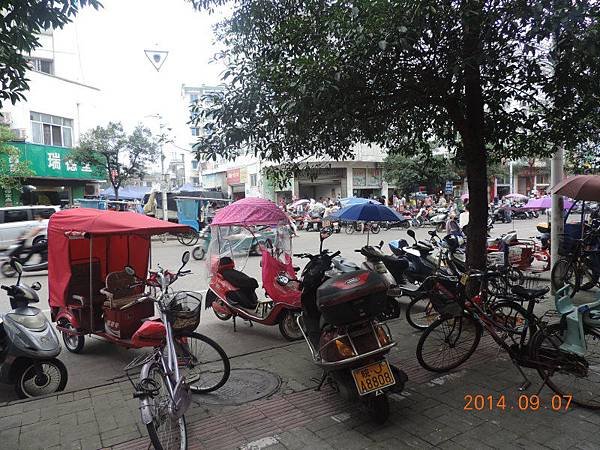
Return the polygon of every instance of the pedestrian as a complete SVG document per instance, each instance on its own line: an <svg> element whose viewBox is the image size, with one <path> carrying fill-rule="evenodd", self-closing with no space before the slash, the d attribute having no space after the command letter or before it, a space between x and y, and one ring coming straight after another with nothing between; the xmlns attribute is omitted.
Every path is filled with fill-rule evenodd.
<svg viewBox="0 0 600 450"><path fill-rule="evenodd" d="M453 211L449 215L445 225L446 230L446 234L452 235L461 236L462 234L460 227L456 219L456 215Z"/></svg>
<svg viewBox="0 0 600 450"><path fill-rule="evenodd" d="M467 234L467 229L469 222L469 204L465 202L465 209L459 216L459 224L460 228L465 235Z"/></svg>

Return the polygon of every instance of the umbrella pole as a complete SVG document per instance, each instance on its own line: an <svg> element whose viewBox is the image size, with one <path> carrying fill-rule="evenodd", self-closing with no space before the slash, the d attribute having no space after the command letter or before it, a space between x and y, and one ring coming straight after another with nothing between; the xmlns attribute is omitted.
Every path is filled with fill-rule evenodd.
<svg viewBox="0 0 600 450"><path fill-rule="evenodd" d="M369 245L370 228L370 226L371 225L367 226L367 245Z"/></svg>

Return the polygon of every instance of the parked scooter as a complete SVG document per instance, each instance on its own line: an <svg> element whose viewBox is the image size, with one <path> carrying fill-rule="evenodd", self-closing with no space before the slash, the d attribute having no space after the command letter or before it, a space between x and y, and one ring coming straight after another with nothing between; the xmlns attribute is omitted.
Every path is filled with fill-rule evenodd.
<svg viewBox="0 0 600 450"><path fill-rule="evenodd" d="M21 283L22 265L16 259L11 262L13 270L19 275L16 284L9 286L3 284L0 288L8 293L12 310L4 314L0 314L0 382L14 385L15 391L19 398L27 398L50 394L64 390L68 379L67 369L61 361L55 357L61 352L61 346L56 332L40 309L28 305L32 303L39 303L39 298L36 292L41 288L40 282L34 282L31 286Z"/></svg>
<svg viewBox="0 0 600 450"><path fill-rule="evenodd" d="M323 375L317 391L328 381L345 399L362 402L375 422L384 423L390 415L387 392L401 392L407 379L405 372L387 362L386 356L395 344L387 326L375 318L385 309L387 287L381 276L373 272L362 270L326 278L333 260L340 252L331 254L322 248L323 240L331 235L331 229L325 229L320 232L321 247L318 255L303 254L294 256L310 259L302 273L302 314L297 321L311 353L314 363L323 369Z"/></svg>
<svg viewBox="0 0 600 450"><path fill-rule="evenodd" d="M26 240L22 239L13 244L5 251L1 257L2 262L0 266L0 271L6 278L14 277L16 273L11 263L12 258L23 262L31 252L28 263L22 263L22 272L35 272L47 270L48 266L48 247L46 239L39 240L34 244L32 248L26 248L25 245Z"/></svg>
<svg viewBox="0 0 600 450"><path fill-rule="evenodd" d="M394 255L406 258L409 262L409 266L404 273L410 282L415 283L421 282L436 271L439 267L439 259L434 256L434 246L427 242L416 240L416 236L414 231L410 229L406 232L414 241L414 245L409 245L405 239L390 241L388 245Z"/></svg>
<svg viewBox="0 0 600 450"><path fill-rule="evenodd" d="M203 260L208 251L208 249L210 244L211 238L210 226L206 226L199 232L198 236L202 243L194 247L192 251L192 257L196 260Z"/></svg>

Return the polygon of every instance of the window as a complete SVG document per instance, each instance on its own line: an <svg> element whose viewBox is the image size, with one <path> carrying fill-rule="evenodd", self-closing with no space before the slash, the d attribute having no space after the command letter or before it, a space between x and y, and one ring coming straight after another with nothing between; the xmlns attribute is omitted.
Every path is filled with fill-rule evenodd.
<svg viewBox="0 0 600 450"><path fill-rule="evenodd" d="M194 186L198 186L199 184L199 177L192 177L191 179Z"/></svg>
<svg viewBox="0 0 600 450"><path fill-rule="evenodd" d="M252 187L256 187L257 185L257 174L250 174L250 186Z"/></svg>
<svg viewBox="0 0 600 450"><path fill-rule="evenodd" d="M200 128L196 127L192 127L191 130L192 137L193 136L200 136Z"/></svg>
<svg viewBox="0 0 600 450"><path fill-rule="evenodd" d="M35 71L53 75L54 73L54 69L53 60L34 57L29 59L31 69Z"/></svg>
<svg viewBox="0 0 600 450"><path fill-rule="evenodd" d="M33 209L32 214L35 219L36 214L42 217L42 219L49 219L51 215L55 212L55 210L51 208L35 208L37 209Z"/></svg>
<svg viewBox="0 0 600 450"><path fill-rule="evenodd" d="M8 223L25 221L29 221L27 209L19 209L17 210L4 210L4 223Z"/></svg>
<svg viewBox="0 0 600 450"><path fill-rule="evenodd" d="M48 115L31 111L30 116L32 135L32 139L34 143L56 146L69 147L73 146L72 136L73 120L57 116Z"/></svg>
<svg viewBox="0 0 600 450"><path fill-rule="evenodd" d="M192 167L194 170L198 169L198 161L196 160L192 160Z"/></svg>
<svg viewBox="0 0 600 450"><path fill-rule="evenodd" d="M199 97L197 93L194 93L190 94L190 101L191 103L195 103L197 102Z"/></svg>

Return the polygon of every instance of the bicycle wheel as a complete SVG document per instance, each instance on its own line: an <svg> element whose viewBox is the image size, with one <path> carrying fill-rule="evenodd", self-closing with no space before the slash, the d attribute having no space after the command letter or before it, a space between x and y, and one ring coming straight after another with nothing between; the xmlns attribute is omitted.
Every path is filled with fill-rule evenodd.
<svg viewBox="0 0 600 450"><path fill-rule="evenodd" d="M178 357L178 364L181 372L185 377L193 393L208 393L216 390L223 386L229 378L230 372L230 362L228 357L224 350L213 340L205 336L198 333L188 333L177 338L176 350ZM185 338L184 341L180 338Z"/></svg>
<svg viewBox="0 0 600 450"><path fill-rule="evenodd" d="M172 417L169 412L169 406L171 401L169 391L167 385L167 377L162 368L158 363L153 363L148 374L148 378L152 380L156 390L156 395L150 398L151 412L153 420L147 426L148 433L153 446L157 450L178 449L183 450L187 448L187 430L184 417L178 418Z"/></svg>
<svg viewBox="0 0 600 450"><path fill-rule="evenodd" d="M417 297L412 299L406 310L406 321L414 328L420 330L426 330L439 316L428 297Z"/></svg>
<svg viewBox="0 0 600 450"><path fill-rule="evenodd" d="M459 366L470 358L478 346L482 333L482 325L468 314L458 317L442 317L433 322L424 332L418 342L416 353L419 364L427 370L435 372L446 372Z"/></svg>
<svg viewBox="0 0 600 450"><path fill-rule="evenodd" d="M177 238L180 243L187 246L192 246L196 245L199 239L199 236L197 232L193 231L185 233L177 234Z"/></svg>
<svg viewBox="0 0 600 450"><path fill-rule="evenodd" d="M578 266L578 273L579 277L580 289L586 291L591 289L595 287L599 280L599 275L596 273L588 262L586 257Z"/></svg>
<svg viewBox="0 0 600 450"><path fill-rule="evenodd" d="M567 284L571 286L575 293L578 289L579 285L577 266L573 261L565 258L560 258L554 265L551 272L551 284L554 291L558 290Z"/></svg>
<svg viewBox="0 0 600 450"><path fill-rule="evenodd" d="M561 350L560 346L564 341L566 330L559 324L553 324L539 331L534 337L531 350L532 354L532 359L538 363L537 369L542 379L546 380L546 384L557 394L564 396L572 396L572 401L580 406L592 409L600 409L600 332L596 329L584 327L584 334L587 350L584 357Z"/></svg>
<svg viewBox="0 0 600 450"><path fill-rule="evenodd" d="M372 234L377 234L380 232L381 228L378 223L371 223L368 225L370 228L370 230Z"/></svg>
<svg viewBox="0 0 600 450"><path fill-rule="evenodd" d="M353 223L351 224L346 225L345 231L346 233L347 234L353 234L355 230L355 227Z"/></svg>

